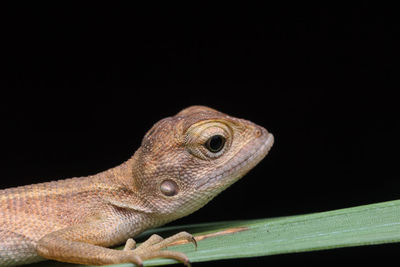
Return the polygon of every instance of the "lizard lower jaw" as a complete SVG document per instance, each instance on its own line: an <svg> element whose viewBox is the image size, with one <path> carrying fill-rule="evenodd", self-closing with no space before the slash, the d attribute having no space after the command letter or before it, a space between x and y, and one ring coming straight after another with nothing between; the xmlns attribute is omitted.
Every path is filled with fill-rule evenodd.
<svg viewBox="0 0 400 267"><path fill-rule="evenodd" d="M249 171L257 165L268 153L272 146L274 142L274 137L271 133L266 133L266 139L260 137L260 140L254 141L260 144L255 145L255 147L248 157L243 160L234 166L230 172L232 175L232 183L236 181L245 175Z"/></svg>

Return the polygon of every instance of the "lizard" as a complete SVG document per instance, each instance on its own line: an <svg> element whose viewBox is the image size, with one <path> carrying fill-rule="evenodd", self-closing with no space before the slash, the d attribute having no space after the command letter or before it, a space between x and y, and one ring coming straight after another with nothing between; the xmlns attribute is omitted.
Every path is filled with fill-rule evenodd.
<svg viewBox="0 0 400 267"><path fill-rule="evenodd" d="M152 235L138 247L132 238L147 229L157 227L187 215L202 207L222 191L238 180L259 163L268 153L274 141L274 136L264 128L250 121L233 117L206 106L189 106L175 115L160 120L145 134L140 146L131 158L114 168L93 175L4 189L0 190L0 266L16 266L41 261L46 259L79 264L104 265L122 263L133 263L141 267L144 260L155 258L170 258L190 266L190 261L184 253L162 249L178 240L186 240L197 245L193 236L185 231L164 239L157 235ZM126 242L123 250L108 248Z"/></svg>

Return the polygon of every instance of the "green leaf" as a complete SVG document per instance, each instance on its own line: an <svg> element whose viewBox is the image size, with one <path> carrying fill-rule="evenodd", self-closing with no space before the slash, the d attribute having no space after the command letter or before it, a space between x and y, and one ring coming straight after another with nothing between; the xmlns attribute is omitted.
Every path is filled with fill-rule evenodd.
<svg viewBox="0 0 400 267"><path fill-rule="evenodd" d="M154 233L167 237L180 231L187 231L197 236L212 235L198 242L198 247L196 251L192 244L188 244L173 246L167 249L184 252L190 258L191 262L195 262L247 257L261 256L344 247L399 242L400 238L400 200L386 202L325 212L295 216L276 218L240 221L210 223L154 229L145 233L142 237L146 237ZM168 259L155 259L144 262L146 266L163 265L175 262ZM120 264L119 267L132 266L131 264ZM57 266L73 266L68 264L57 264ZM229 232L224 234L223 230Z"/></svg>

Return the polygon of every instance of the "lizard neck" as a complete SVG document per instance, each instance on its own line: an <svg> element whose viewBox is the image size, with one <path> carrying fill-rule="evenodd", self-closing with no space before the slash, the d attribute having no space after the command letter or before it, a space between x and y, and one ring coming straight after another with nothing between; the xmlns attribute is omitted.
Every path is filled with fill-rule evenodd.
<svg viewBox="0 0 400 267"><path fill-rule="evenodd" d="M112 206L148 214L153 214L156 210L156 208L152 202L148 201L146 197L137 185L137 180L141 170L137 163L136 152L130 159L118 166L97 174L92 178L98 180L97 185L101 190L103 192L102 197L105 202L112 205Z"/></svg>
<svg viewBox="0 0 400 267"><path fill-rule="evenodd" d="M108 173L109 179L111 178L112 182L120 185L123 187L135 192L138 192L137 187L135 183L136 177L138 175L136 165L136 160L135 153L131 158L126 161L118 166L109 170L110 173Z"/></svg>

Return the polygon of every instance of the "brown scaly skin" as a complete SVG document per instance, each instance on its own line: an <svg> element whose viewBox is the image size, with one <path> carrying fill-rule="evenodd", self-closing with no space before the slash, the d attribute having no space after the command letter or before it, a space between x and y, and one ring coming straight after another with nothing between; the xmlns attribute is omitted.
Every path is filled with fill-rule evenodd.
<svg viewBox="0 0 400 267"><path fill-rule="evenodd" d="M40 261L44 258L73 263L103 265L129 262L141 265L143 260L160 257L172 258L189 265L187 257L181 253L163 250L168 244L179 239L195 240L190 234L183 232L162 241L161 237L155 235L136 249L134 241L129 238L137 235L146 229L158 226L187 215L202 207L214 197L244 175L266 156L273 143L273 136L263 128L249 121L235 118L204 106L192 106L171 117L165 118L154 125L145 136L140 147L128 161L116 167L92 176L69 179L0 190L0 266L12 266ZM127 241L126 246L122 251L106 248Z"/></svg>

